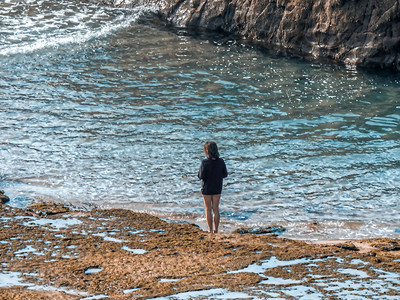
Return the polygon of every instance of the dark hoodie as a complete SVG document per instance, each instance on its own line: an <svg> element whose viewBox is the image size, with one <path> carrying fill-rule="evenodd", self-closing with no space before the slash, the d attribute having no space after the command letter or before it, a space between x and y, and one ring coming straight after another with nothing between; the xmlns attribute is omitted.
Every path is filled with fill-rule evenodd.
<svg viewBox="0 0 400 300"><path fill-rule="evenodd" d="M198 176L201 181L201 191L203 195L210 195L221 194L222 191L223 179L228 176L227 169L224 161L222 158L212 159L208 158L203 160L202 160L199 172L198 171Z"/></svg>

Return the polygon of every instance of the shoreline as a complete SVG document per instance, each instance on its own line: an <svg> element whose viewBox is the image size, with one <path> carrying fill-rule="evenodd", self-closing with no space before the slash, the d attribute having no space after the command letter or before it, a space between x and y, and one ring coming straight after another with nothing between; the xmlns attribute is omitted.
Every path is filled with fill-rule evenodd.
<svg viewBox="0 0 400 300"><path fill-rule="evenodd" d="M156 298L165 299L214 298L222 295L233 298L244 296L251 299L270 297L279 297L287 299L309 295L321 298L372 294L390 296L400 295L400 240L387 238L341 241L327 241L312 243L284 238L274 234L258 234L222 233L212 235L191 224L168 222L151 215L123 209L100 209L82 210L55 203L38 203L23 209L5 205L0 206L0 220L2 227L0 234L0 251L2 258L0 277L0 299L149 299Z"/></svg>
<svg viewBox="0 0 400 300"><path fill-rule="evenodd" d="M400 238L400 225L392 224L373 224L361 221L347 220L336 221L330 220L322 220L317 222L312 220L296 221L266 221L262 222L258 221L251 222L238 220L224 216L224 208L220 206L221 218L219 232L229 234L241 228L272 228L279 227L285 230L279 234L280 237L312 243L342 240L340 241L385 238L391 238L395 239ZM144 206L140 209L125 208L135 212L144 213L155 216L168 222L188 223L195 224L204 231L208 231L204 211L202 214L194 213L179 213L163 212L156 209L149 209ZM108 205L96 207L105 209L124 208L123 206L114 206L108 203ZM371 227L378 228L377 232L373 233L368 229ZM79 209L81 208L78 204L75 208ZM56 203L63 203L56 200ZM359 229L364 227L364 231Z"/></svg>
<svg viewBox="0 0 400 300"><path fill-rule="evenodd" d="M220 207L221 214L220 233L229 234L241 228L260 228L279 227L284 229L279 235L280 237L312 243L336 241L342 241L385 238L394 239L400 239L400 224L381 223L381 224L362 221L346 220L322 220L316 221L312 220L292 221L256 221L252 222L247 220L242 221L224 216L224 208ZM15 205L12 200L6 204L23 209L29 206L38 203L47 203L67 206L75 210L108 209L125 209L137 213L143 213L148 214L169 222L186 223L194 224L204 231L208 230L204 214L194 213L187 213L165 212L159 210L153 206L149 207L140 203L135 203L135 207L128 207L124 204L113 205L113 203L107 203L100 205L94 203L75 200L71 202L65 202L60 199L42 196L39 198L31 198L33 201L24 205ZM372 232L371 228L376 231Z"/></svg>

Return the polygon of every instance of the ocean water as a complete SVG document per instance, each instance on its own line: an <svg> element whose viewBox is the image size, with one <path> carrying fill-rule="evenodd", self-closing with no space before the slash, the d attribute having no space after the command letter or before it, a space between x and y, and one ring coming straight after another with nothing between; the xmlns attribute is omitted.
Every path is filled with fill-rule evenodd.
<svg viewBox="0 0 400 300"><path fill-rule="evenodd" d="M203 222L203 206L197 174L205 140L216 140L228 168L229 176L225 182L221 206L223 227L226 232L240 226L262 226L281 225L288 229L283 235L303 239L400 237L400 76L281 56L258 49L232 37L198 31L170 28L156 18L155 8L117 9L93 4L85 1L8 0L0 2L0 186L11 199L11 205L22 207L38 201L56 200L83 206L122 207L170 218Z"/></svg>

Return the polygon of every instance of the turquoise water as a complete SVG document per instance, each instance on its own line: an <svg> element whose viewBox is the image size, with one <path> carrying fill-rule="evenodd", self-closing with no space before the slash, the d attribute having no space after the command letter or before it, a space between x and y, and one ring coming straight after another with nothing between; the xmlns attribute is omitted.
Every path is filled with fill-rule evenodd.
<svg viewBox="0 0 400 300"><path fill-rule="evenodd" d="M52 199L88 206L122 207L169 217L202 221L203 207L197 176L204 141L211 139L217 142L230 174L226 181L221 205L223 222L233 227L242 226L281 224L289 229L286 235L302 238L345 238L400 235L400 138L400 76L283 57L260 51L229 37L169 28L156 19L153 8L143 7L134 10L114 9L68 0L58 2L35 0L20 2L10 0L0 3L0 133L0 155L1 161L0 186L12 200L11 205L26 206L33 202Z"/></svg>

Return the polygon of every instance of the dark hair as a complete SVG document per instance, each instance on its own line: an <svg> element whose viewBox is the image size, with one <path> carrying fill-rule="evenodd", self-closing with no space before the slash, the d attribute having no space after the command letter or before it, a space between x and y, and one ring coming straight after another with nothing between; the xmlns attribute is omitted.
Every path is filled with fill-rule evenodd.
<svg viewBox="0 0 400 300"><path fill-rule="evenodd" d="M219 154L217 145L216 143L212 141L209 141L205 143L204 147L204 151L208 159L209 158L213 159L217 159L219 158Z"/></svg>

